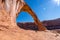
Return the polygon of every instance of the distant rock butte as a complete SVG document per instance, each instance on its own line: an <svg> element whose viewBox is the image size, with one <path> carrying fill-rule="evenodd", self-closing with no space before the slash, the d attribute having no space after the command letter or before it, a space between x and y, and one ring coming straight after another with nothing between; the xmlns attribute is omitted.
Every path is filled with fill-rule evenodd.
<svg viewBox="0 0 60 40"><path fill-rule="evenodd" d="M50 30L53 29L60 29L60 18L53 20L47 20L42 22L45 27L48 27L46 28ZM17 25L24 29L29 29L34 30L38 30L37 26L34 22L30 22L22 23L18 22Z"/></svg>
<svg viewBox="0 0 60 40"><path fill-rule="evenodd" d="M44 22L42 23L46 26L54 26L59 25L60 27L60 18L57 19L51 20L42 21Z"/></svg>

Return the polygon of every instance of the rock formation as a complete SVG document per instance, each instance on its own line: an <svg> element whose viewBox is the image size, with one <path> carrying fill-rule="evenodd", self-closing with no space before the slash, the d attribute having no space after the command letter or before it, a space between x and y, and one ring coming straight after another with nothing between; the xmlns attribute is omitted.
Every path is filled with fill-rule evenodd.
<svg viewBox="0 0 60 40"><path fill-rule="evenodd" d="M34 19L34 23L38 26L38 30L42 31L41 30L43 31L48 29L40 22L40 21L37 17L36 15L26 3L25 3L21 10L22 11L28 12L33 18Z"/></svg>
<svg viewBox="0 0 60 40"><path fill-rule="evenodd" d="M35 32L35 31L24 30L19 28L16 23L16 16L17 18L16 14L17 14L21 11L28 11L32 16L34 18L35 22L38 26L39 30L46 30L45 26L44 28L43 25L42 26L41 22L39 22L38 18L36 16L25 3L23 0L0 0L0 40L60 40L60 34L59 33L55 34L57 33L53 33L48 31L43 32L45 31L38 32L40 31ZM25 9L24 7L28 8L29 9ZM33 13L31 13L31 12L32 12ZM49 36L49 37L48 38L48 36Z"/></svg>
<svg viewBox="0 0 60 40"><path fill-rule="evenodd" d="M56 18L58 19L48 20L42 21L43 25L49 30L60 29L60 18ZM28 22L22 23L18 22L17 25L21 28L31 30L38 30L38 26L33 22Z"/></svg>
<svg viewBox="0 0 60 40"><path fill-rule="evenodd" d="M58 19L49 20L43 21L43 24L46 26L58 26L59 25L60 27L60 18L56 18Z"/></svg>
<svg viewBox="0 0 60 40"><path fill-rule="evenodd" d="M15 28L17 27L16 21L16 18L18 14L22 11L25 11L29 13L34 19L36 25L38 25L38 29L41 30L46 30L46 29L38 19L36 15L35 14L26 3L22 0L1 0L0 3L0 13L1 17L0 15L1 19L0 17L1 24L0 24L1 26L3 22L3 26L4 25L8 26L7 25L11 28ZM2 16L3 16L3 17L2 18ZM4 21L4 19L5 19L5 20ZM15 27L15 26L16 26L16 27Z"/></svg>

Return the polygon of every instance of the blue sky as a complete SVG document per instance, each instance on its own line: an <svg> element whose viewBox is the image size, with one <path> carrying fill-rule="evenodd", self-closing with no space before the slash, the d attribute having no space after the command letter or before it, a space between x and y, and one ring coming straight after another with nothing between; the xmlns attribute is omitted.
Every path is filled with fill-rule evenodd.
<svg viewBox="0 0 60 40"><path fill-rule="evenodd" d="M35 13L41 22L42 21L47 20L51 20L55 19L60 18L60 0L25 0L25 1L31 8ZM30 16L32 15L30 15L26 12L21 12L18 16L16 20L18 22L34 22L33 18Z"/></svg>

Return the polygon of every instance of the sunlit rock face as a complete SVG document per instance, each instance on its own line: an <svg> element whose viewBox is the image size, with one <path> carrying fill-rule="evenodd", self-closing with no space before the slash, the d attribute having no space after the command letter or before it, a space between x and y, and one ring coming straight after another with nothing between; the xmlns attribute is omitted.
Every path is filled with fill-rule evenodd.
<svg viewBox="0 0 60 40"><path fill-rule="evenodd" d="M14 28L14 27L16 28L15 26L17 26L17 24L16 24L16 18L20 11L21 12L22 11L28 12L32 16L35 22L36 25L38 25L38 29L43 31L47 29L43 26L43 24L39 21L39 19L37 18L36 14L31 9L23 0L1 0L0 3L2 5L0 6L0 13L2 16L0 16L1 17L0 19L1 19L1 22L2 22L1 24L3 23L5 25L4 23L6 23L10 28ZM4 20L4 19L6 19ZM3 17L2 16L3 16ZM3 21L3 22L2 21Z"/></svg>
<svg viewBox="0 0 60 40"><path fill-rule="evenodd" d="M20 11L19 9L21 9L23 5L20 5L21 2L22 2L22 0L0 0L0 40L60 40L60 34L59 33L53 33L49 31L42 31L40 32L40 31L35 32L35 31L25 30L19 28L17 25L15 20L16 20L16 13L19 13ZM19 8L19 5L20 5L20 8ZM39 26L41 26L40 24ZM45 30L45 28L43 28ZM48 37L48 36L50 36ZM23 1L24 2L24 1ZM36 20L36 19L35 19ZM39 21L38 21L39 22ZM38 23L39 24L39 23Z"/></svg>
<svg viewBox="0 0 60 40"><path fill-rule="evenodd" d="M20 12L21 8L23 7L24 1L22 0L0 0L0 25L3 26L3 25L9 27L7 28L16 28L17 26L18 29L16 22L16 16L17 18L16 14ZM16 26L16 27L15 27L15 26Z"/></svg>
<svg viewBox="0 0 60 40"><path fill-rule="evenodd" d="M60 34L59 33L55 33L54 31L54 33L50 31L37 31L37 32L29 30L22 30L22 28L19 32L7 30L3 31L0 30L0 40L60 40Z"/></svg>

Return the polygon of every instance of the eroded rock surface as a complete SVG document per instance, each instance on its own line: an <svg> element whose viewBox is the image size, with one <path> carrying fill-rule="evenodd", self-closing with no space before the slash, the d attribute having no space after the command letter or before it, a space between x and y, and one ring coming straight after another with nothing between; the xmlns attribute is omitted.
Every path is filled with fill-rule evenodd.
<svg viewBox="0 0 60 40"><path fill-rule="evenodd" d="M2 5L0 6L0 40L60 40L60 34L59 33L54 33L49 31L37 31L37 32L31 30L24 30L18 27L16 23L16 13L18 13L18 9L20 13L21 8L23 5L22 4L20 5L21 1L23 1L23 0L0 0L0 4ZM36 21L37 25L39 25L39 28L40 30L47 30L43 27L41 23L39 23L39 20L36 19L36 17L35 16L33 16L35 19L34 20ZM24 5L26 7L26 5ZM25 8L23 7L23 9ZM27 7L28 9L29 7ZM29 11L30 13L31 11ZM19 8L20 8L20 9ZM37 20L37 21L36 20ZM41 27L40 26L41 26Z"/></svg>
<svg viewBox="0 0 60 40"><path fill-rule="evenodd" d="M0 30L0 40L60 40L60 34L59 33L55 33L50 31L39 31L35 32L37 31L26 30L20 29L20 31L16 30L6 29L2 30Z"/></svg>

